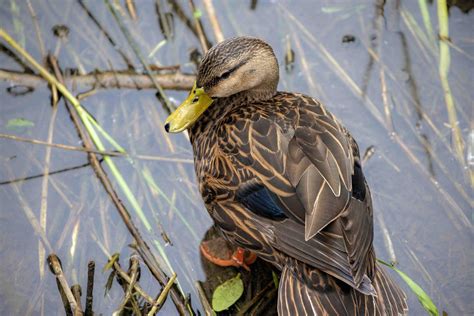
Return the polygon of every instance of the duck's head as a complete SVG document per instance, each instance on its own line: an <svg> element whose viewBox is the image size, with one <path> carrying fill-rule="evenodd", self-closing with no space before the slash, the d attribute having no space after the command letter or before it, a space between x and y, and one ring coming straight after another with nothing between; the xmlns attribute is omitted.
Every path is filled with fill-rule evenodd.
<svg viewBox="0 0 474 316"><path fill-rule="evenodd" d="M175 133L180 132L192 126L206 110L212 105L214 100L220 98L232 98L238 96L246 100L264 100L270 98L275 94L279 78L279 72L277 60L270 45L259 39L251 37L236 37L222 42L212 47L204 56L198 71L196 82L188 97L168 118L165 123L165 131ZM224 102L214 106L221 106Z"/></svg>

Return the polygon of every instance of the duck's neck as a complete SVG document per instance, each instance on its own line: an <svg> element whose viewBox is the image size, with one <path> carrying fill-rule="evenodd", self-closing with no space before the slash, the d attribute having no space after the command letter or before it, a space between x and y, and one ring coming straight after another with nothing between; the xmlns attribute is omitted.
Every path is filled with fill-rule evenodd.
<svg viewBox="0 0 474 316"><path fill-rule="evenodd" d="M261 101L269 100L277 93L275 84L271 86L268 86L245 91L237 93L228 97L220 98L216 98L212 105L203 113L198 121L188 130L191 142L194 143L198 135L204 132L206 129L215 127L216 122L225 117L232 109L248 104Z"/></svg>
<svg viewBox="0 0 474 316"><path fill-rule="evenodd" d="M255 88L251 90L243 91L235 94L228 97L218 99L220 107L226 109L223 111L228 111L228 110L243 104L248 104L261 101L265 101L272 98L276 93L276 87L272 87L270 90L268 87L264 87L260 88Z"/></svg>
<svg viewBox="0 0 474 316"><path fill-rule="evenodd" d="M240 99L232 98L235 96L231 96L226 98L216 98L212 104L188 130L189 135L191 143L194 144L198 137L205 134L208 135L208 133L204 133L209 129L212 129L213 125L215 125L219 119L226 116L229 111L241 101Z"/></svg>

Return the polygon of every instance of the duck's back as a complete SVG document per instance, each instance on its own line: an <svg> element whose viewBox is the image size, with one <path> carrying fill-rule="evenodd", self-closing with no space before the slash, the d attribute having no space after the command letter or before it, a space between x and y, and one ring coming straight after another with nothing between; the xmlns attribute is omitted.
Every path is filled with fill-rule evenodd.
<svg viewBox="0 0 474 316"><path fill-rule="evenodd" d="M279 294L279 311L281 315L323 314L336 315L352 314L361 315L383 314L396 315L406 313L406 304L403 292L376 265L373 250L372 206L369 191L361 169L357 144L343 126L317 101L301 94L277 93L272 99L233 107L226 113L208 113L208 117L220 117L220 121L209 119L199 127L201 137L193 141L196 158L196 169L206 206L227 237L245 248L255 251L259 256L272 262L282 270ZM216 106L214 111L225 111Z"/></svg>

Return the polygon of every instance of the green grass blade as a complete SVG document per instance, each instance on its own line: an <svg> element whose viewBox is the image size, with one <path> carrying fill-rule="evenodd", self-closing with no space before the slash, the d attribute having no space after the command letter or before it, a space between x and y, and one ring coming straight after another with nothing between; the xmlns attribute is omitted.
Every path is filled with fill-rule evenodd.
<svg viewBox="0 0 474 316"><path fill-rule="evenodd" d="M449 24L448 9L446 0L438 0L439 39L439 47L440 51L439 62L439 73L442 86L445 97L445 100L451 132L454 149L457 155L458 160L463 164L465 164L464 159L464 144L461 131L459 125L456 108L448 79L448 75L450 67L450 60L451 62L449 43Z"/></svg>
<svg viewBox="0 0 474 316"><path fill-rule="evenodd" d="M435 34L433 30L428 7L428 4L426 0L418 0L419 7L420 11L423 21L424 26L431 44L434 48L436 45L436 41Z"/></svg>
<svg viewBox="0 0 474 316"><path fill-rule="evenodd" d="M417 297L419 301L428 313L433 316L439 316L438 310L432 300L424 290L405 273L394 266L380 259L377 259L378 262L384 265L397 272L401 278L405 281L410 288Z"/></svg>

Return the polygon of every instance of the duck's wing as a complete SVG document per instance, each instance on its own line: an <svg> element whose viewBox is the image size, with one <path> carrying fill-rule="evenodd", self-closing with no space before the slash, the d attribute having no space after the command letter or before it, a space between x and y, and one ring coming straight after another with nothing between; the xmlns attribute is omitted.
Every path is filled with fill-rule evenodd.
<svg viewBox="0 0 474 316"><path fill-rule="evenodd" d="M250 181L241 180L242 184L236 193L237 199L250 210L260 216L266 211L262 205L271 205L264 217L271 218L276 213L274 227L273 246L283 252L299 260L330 274L365 293L373 293L368 276L366 255L372 245L372 214L370 208L370 199L363 176L357 161L358 157L357 146L348 133L322 105L313 99L299 95L288 96L281 98L275 98L268 106L277 110L273 113L257 110L249 115L237 115L231 118L233 123L226 126L226 139L222 141L221 147L242 167L244 175L251 175Z"/></svg>
<svg viewBox="0 0 474 316"><path fill-rule="evenodd" d="M279 284L278 299L278 314L298 316L303 315L379 315L395 316L407 315L408 308L405 295L386 273L383 269L378 267L375 274L375 284L377 296L364 295L356 291L351 291L349 287L341 282L316 269L311 268L300 262L290 261L283 269Z"/></svg>

